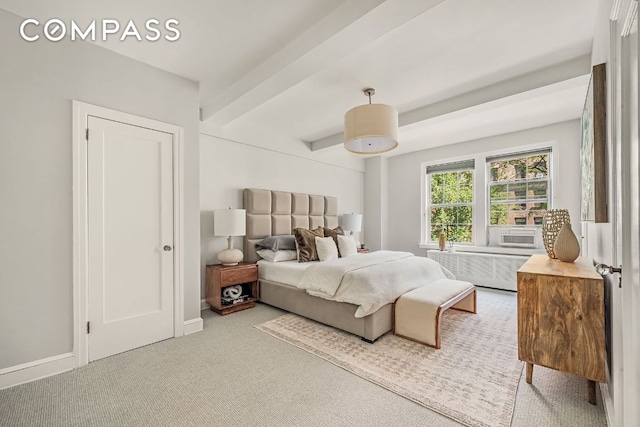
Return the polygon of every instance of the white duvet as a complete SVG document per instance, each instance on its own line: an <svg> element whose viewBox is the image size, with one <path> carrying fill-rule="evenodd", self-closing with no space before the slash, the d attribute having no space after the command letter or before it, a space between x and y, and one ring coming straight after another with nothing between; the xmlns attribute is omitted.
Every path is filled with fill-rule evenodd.
<svg viewBox="0 0 640 427"><path fill-rule="evenodd" d="M356 318L364 317L373 313L383 306L394 301L403 294L409 291L428 284L436 280L446 278L455 279L452 274L435 261L422 257L417 257L407 252L377 251L372 253L353 256L318 263L307 268L301 278L298 287L304 289L311 295L335 301L351 303L359 306L355 313Z"/></svg>

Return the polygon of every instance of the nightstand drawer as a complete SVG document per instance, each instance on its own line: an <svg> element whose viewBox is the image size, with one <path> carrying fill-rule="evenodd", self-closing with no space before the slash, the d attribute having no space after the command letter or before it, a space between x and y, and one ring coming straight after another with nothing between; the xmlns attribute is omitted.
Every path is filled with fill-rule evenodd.
<svg viewBox="0 0 640 427"><path fill-rule="evenodd" d="M220 272L220 280L221 286L224 286L236 284L251 282L258 280L258 276L257 269L255 265L250 265L241 268L223 269Z"/></svg>

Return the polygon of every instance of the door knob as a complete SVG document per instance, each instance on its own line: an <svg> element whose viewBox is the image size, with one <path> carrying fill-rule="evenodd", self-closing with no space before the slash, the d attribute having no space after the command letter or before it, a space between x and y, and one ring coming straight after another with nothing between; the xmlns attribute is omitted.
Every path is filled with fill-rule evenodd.
<svg viewBox="0 0 640 427"><path fill-rule="evenodd" d="M164 251L171 251L172 249L172 247L168 245L166 245L163 247Z"/></svg>
<svg viewBox="0 0 640 427"><path fill-rule="evenodd" d="M619 288L623 287L622 286L622 267L615 267L604 264L598 264L595 266L597 273L598 273L602 276L606 276L607 275L616 273L620 274L619 281Z"/></svg>
<svg viewBox="0 0 640 427"><path fill-rule="evenodd" d="M605 276L605 275L617 273L622 274L622 269L620 266L619 268L611 266L604 264L597 264L595 268L597 272L601 275Z"/></svg>

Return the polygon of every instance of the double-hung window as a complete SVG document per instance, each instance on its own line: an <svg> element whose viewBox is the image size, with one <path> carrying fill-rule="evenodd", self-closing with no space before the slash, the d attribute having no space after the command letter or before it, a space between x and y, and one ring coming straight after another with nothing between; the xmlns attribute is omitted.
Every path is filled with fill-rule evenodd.
<svg viewBox="0 0 640 427"><path fill-rule="evenodd" d="M532 152L516 153L506 156L487 157L489 185L489 226L541 225L544 214L548 207L550 194L549 168L551 151L547 149Z"/></svg>
<svg viewBox="0 0 640 427"><path fill-rule="evenodd" d="M427 236L429 241L437 241L441 232L445 233L447 240L468 243L473 243L473 215L474 199L473 194L474 160L463 161L430 166L426 167L427 179L428 204L427 208L428 222Z"/></svg>

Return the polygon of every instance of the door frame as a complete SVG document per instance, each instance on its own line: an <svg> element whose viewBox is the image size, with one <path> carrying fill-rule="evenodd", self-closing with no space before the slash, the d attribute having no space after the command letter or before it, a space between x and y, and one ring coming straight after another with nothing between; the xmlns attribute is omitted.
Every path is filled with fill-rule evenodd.
<svg viewBox="0 0 640 427"><path fill-rule="evenodd" d="M88 245L87 188L87 153L86 132L89 115L104 119L172 134L173 144L174 254L174 337L182 336L184 332L184 205L182 186L184 181L183 160L183 128L178 126L102 107L73 100L72 154L73 180L73 305L73 351L76 368L88 364L88 339L86 331L86 325L88 317Z"/></svg>
<svg viewBox="0 0 640 427"><path fill-rule="evenodd" d="M611 427L624 427L638 425L638 412L634 412L635 406L638 369L635 364L636 356L632 348L638 345L637 331L640 325L633 317L640 303L640 300L634 300L631 287L634 276L630 259L631 248L629 239L631 207L627 187L625 181L631 169L629 144L630 138L630 120L639 119L630 116L625 108L631 97L638 97L639 93L629 93L628 44L633 21L638 19L638 0L613 0L610 14L609 57L607 75L610 107L608 111L612 152L611 164L613 169L612 174L612 208L616 215L612 215L613 241L614 250L612 261L614 265L623 267L622 290L614 283L614 294L612 322L613 336L613 378L608 378L608 385L613 387L605 387L601 389L608 421ZM619 276L615 275L612 281L617 282Z"/></svg>
<svg viewBox="0 0 640 427"><path fill-rule="evenodd" d="M622 201L619 195L621 188L621 124L622 120L621 101L621 68L620 61L621 39L621 28L624 24L625 17L622 11L622 3L626 0L613 0L609 18L609 53L606 65L607 93L607 139L610 145L609 158L608 164L610 168L609 179L610 207L609 214L611 226L613 252L611 256L612 265L619 266L622 262L619 248L622 240L621 217ZM617 275L609 279L612 287L611 298L609 302L612 311L611 316L611 336L612 366L608 366L606 384L601 385L601 393L609 427L619 427L622 404L623 378L622 368L623 364L623 353L622 349L623 335L623 321L620 308L623 304L622 291L617 287Z"/></svg>
<svg viewBox="0 0 640 427"><path fill-rule="evenodd" d="M640 421L640 412L637 406L640 370L637 365L637 350L640 346L638 335L640 328L640 318L637 314L640 307L640 293L638 289L639 270L638 261L638 235L637 210L632 201L638 199L637 174L638 151L632 149L636 135L633 134L632 123L636 124L636 133L640 114L640 91L638 87L640 80L639 72L640 52L640 27L638 5L638 0L631 0L623 11L626 12L625 21L620 33L621 43L620 63L621 67L621 102L622 120L621 151L622 164L621 171L622 193L621 213L622 227L622 292L624 301L622 307L623 334L622 351L624 376L622 387L621 412L616 412L619 426L637 426ZM634 102L638 111L630 111L628 106ZM632 31L635 23L636 28L635 35ZM634 90L631 80L636 82ZM633 64L635 68L632 74Z"/></svg>

